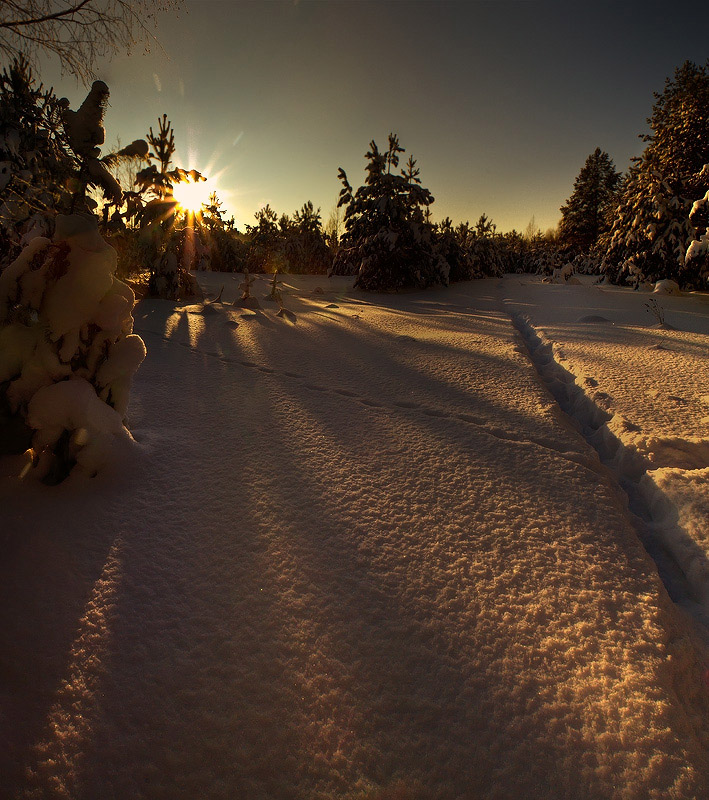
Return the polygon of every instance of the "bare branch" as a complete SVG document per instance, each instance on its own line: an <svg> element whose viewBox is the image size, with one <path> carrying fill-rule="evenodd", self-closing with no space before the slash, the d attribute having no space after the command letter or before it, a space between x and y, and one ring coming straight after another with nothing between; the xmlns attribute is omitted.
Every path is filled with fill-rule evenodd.
<svg viewBox="0 0 709 800"><path fill-rule="evenodd" d="M12 21L0 21L0 28L15 28L21 26L34 25L68 16L72 16L94 0L81 0L83 1L69 8L45 15L45 16L34 18L28 18Z"/></svg>
<svg viewBox="0 0 709 800"><path fill-rule="evenodd" d="M58 57L63 70L72 74L88 84L94 77L95 64L99 58L130 49L135 44L142 42L146 48L157 43L154 33L158 13L178 9L184 0L26 0L22 2L3 0L0 4L0 56L10 62L23 54L34 67L40 52L52 53Z"/></svg>

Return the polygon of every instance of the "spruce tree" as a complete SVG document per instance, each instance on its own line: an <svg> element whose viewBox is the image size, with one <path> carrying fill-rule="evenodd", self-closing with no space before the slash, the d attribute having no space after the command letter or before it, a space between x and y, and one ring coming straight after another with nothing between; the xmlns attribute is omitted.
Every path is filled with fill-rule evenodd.
<svg viewBox="0 0 709 800"><path fill-rule="evenodd" d="M62 124L62 106L53 91L36 82L28 62L20 57L0 73L0 270L17 256L25 243L23 239L34 228L45 234L50 231L48 213L69 210L72 193L80 164L79 160L70 149Z"/></svg>
<svg viewBox="0 0 709 800"><path fill-rule="evenodd" d="M695 236L689 215L693 202L707 190L701 170L709 158L709 62L702 67L687 61L667 80L663 93L655 95L656 101L649 122L653 133L641 137L647 144L644 153L633 162L620 190L620 201L614 215L611 229L601 242L604 268L610 280L656 281L663 278L674 278L687 288L694 288L696 272L684 270L686 248Z"/></svg>
<svg viewBox="0 0 709 800"><path fill-rule="evenodd" d="M570 250L579 253L587 253L596 243L600 235L608 229L608 217L616 202L616 193L621 177L609 155L597 147L586 161L574 183L573 193L561 209L562 218L559 228L560 243Z"/></svg>
<svg viewBox="0 0 709 800"><path fill-rule="evenodd" d="M448 267L434 248L433 227L426 217L426 212L434 200L430 192L422 186L415 160L410 158L405 169L396 174L400 153L404 152L396 135L389 134L387 151L381 152L373 140L365 156L367 160L365 184L354 191L341 167L338 175L343 185L337 205L345 208L344 233L332 270L339 274L356 274L356 287L371 290L385 290L412 287L422 288L437 283L448 283Z"/></svg>
<svg viewBox="0 0 709 800"><path fill-rule="evenodd" d="M320 209L315 209L311 201L307 201L301 208L294 213L292 228L286 241L285 250L288 262L288 268L290 272L303 273L325 273L331 265L332 258L322 226Z"/></svg>

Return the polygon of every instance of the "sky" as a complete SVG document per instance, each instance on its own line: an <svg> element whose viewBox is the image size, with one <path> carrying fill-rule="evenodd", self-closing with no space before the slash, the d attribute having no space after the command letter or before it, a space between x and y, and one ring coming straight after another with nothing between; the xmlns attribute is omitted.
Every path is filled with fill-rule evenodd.
<svg viewBox="0 0 709 800"><path fill-rule="evenodd" d="M608 152L621 172L641 150L656 91L661 91L667 78L685 61L706 62L709 6L695 2L583 2L404 0L260 0L186 0L177 14L160 15L156 34L161 45L144 54L142 46L99 63L95 74L109 85L112 95L105 120L107 145L142 138L164 112L172 122L177 146L175 164L213 176L225 208L242 229L267 202L279 213L292 213L310 199L327 221L339 194L338 167L343 167L355 188L364 181L365 154L372 138L382 147L393 130L420 167L422 182L434 195L433 218L474 222L485 212L501 230L525 230L531 221L542 231L555 226L581 167L597 146ZM87 90L52 64L45 64L40 77L77 108Z"/></svg>

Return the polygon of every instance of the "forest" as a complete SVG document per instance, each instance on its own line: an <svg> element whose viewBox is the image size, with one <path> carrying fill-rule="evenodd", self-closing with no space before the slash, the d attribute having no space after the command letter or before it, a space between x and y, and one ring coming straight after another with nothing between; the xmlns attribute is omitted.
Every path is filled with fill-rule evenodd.
<svg viewBox="0 0 709 800"><path fill-rule="evenodd" d="M208 176L174 165L175 131L165 113L141 140L98 157L92 154L97 143L103 145L102 118L109 87L95 85L77 113L35 78L27 61L21 58L5 69L0 78L0 235L2 239L1 269L11 263L35 234L51 234L55 214L81 211L97 215L102 235L118 251L118 271L139 293L176 299L191 296L196 289L189 270L301 273L356 275L360 288L389 290L436 285L513 272L553 275L555 269L602 275L609 282L634 285L672 278L684 289L705 289L709 272L707 250L706 152L708 148L709 68L688 62L679 66L656 97L648 122L653 133L641 136L646 147L622 174L609 154L598 148L588 156L571 188L556 229L501 232L485 213L476 222L432 221L433 194L422 184L421 170L413 156L402 166L403 148L396 134L390 134L383 150L372 140L365 155L365 181L355 190L343 170L338 173L342 186L337 207L326 221L309 200L291 214L278 212L268 205L256 211L254 223L241 230L226 215L216 191L198 209L186 209L175 198L173 187L207 180ZM76 142L78 119L93 119L92 148Z"/></svg>

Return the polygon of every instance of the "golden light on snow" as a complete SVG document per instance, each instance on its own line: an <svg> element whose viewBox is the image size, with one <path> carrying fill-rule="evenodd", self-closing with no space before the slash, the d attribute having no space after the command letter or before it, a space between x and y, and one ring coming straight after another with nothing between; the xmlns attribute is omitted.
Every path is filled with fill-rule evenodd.
<svg viewBox="0 0 709 800"><path fill-rule="evenodd" d="M195 182L191 181L178 183L173 186L173 196L182 208L191 213L197 213L201 211L203 205L208 203L210 194L215 191L215 186L213 180Z"/></svg>

